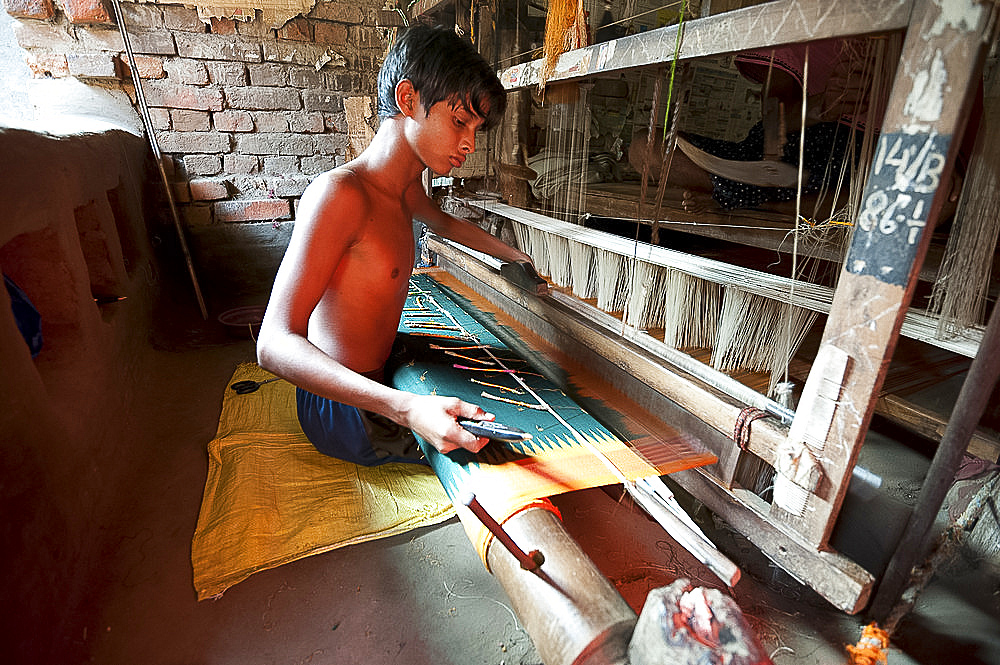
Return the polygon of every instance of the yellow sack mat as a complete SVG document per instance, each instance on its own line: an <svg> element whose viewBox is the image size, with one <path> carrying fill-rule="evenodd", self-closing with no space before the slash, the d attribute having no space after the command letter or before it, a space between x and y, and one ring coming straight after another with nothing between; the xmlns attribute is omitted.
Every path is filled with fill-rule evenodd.
<svg viewBox="0 0 1000 665"><path fill-rule="evenodd" d="M438 524L456 513L431 468L412 464L387 464L377 467L364 467L331 458L316 451L301 430L296 417L294 387L282 379L261 385L257 391L239 395L228 386L240 380L262 381L273 377L255 364L241 364L227 385L217 435L208 445L208 475L192 546L193 581L199 600L216 597L251 574L343 546L398 534L418 527Z"/></svg>

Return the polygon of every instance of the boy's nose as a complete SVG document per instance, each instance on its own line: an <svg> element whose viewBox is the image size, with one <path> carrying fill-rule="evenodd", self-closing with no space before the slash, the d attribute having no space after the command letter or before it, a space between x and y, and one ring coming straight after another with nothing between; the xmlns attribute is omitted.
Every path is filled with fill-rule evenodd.
<svg viewBox="0 0 1000 665"><path fill-rule="evenodd" d="M470 132L461 139L460 146L460 150L467 153L473 153L475 150L475 134Z"/></svg>

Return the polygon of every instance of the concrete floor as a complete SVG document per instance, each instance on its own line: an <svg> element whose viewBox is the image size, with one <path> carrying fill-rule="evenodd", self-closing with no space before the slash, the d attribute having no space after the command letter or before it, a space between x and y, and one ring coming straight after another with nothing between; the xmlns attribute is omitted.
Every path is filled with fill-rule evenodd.
<svg viewBox="0 0 1000 665"><path fill-rule="evenodd" d="M183 326L175 321L148 353L148 392L140 402L146 430L136 433L135 444L147 452L135 469L130 496L121 496L121 512L101 536L116 544L106 561L104 584L90 593L90 603L75 615L64 638L95 663L161 665L406 663L532 665L541 661L513 612L503 591L483 567L457 521L308 558L252 576L213 601L196 602L189 552L206 473L205 447L214 433L226 384L237 363L254 359L252 341L230 338L198 321ZM844 644L857 642L864 618L844 616L768 562L734 531L724 527L712 533L721 547L741 560L744 574L733 595L776 665L846 663ZM895 665L915 663L1000 663L1000 572L972 556L959 555L930 586L895 635L889 662ZM685 576L707 586L717 585L712 575L645 517L613 499L614 491L596 489L557 498L567 529L637 611L649 590Z"/></svg>

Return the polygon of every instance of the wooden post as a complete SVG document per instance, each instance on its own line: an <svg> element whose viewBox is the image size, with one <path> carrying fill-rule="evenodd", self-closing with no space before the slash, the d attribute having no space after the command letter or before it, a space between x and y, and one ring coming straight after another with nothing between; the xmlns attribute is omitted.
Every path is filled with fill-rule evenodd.
<svg viewBox="0 0 1000 665"><path fill-rule="evenodd" d="M1000 309L994 308L978 355L973 361L955 404L952 415L927 474L917 503L897 548L880 582L871 612L881 622L887 617L903 591L914 565L923 559L930 543L930 530L952 485L969 441L985 409L1000 376Z"/></svg>
<svg viewBox="0 0 1000 665"><path fill-rule="evenodd" d="M967 111L978 81L991 13L991 3L916 0L903 48L901 59L848 256L844 266L821 343L847 353L847 367L833 411L832 420L820 448L811 449L824 475L814 493L809 495L803 511L796 516L772 505L771 516L789 525L811 545L824 548L832 530L882 385L938 214L949 193L948 183L966 120Z"/></svg>

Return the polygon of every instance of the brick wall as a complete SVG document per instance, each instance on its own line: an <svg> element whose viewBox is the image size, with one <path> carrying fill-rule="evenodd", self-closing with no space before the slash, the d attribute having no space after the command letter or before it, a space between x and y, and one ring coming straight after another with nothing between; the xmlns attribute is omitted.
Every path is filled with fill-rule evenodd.
<svg viewBox="0 0 1000 665"><path fill-rule="evenodd" d="M206 25L194 9L178 5L122 3L124 17L149 110L183 221L196 237L203 238L210 227L243 223L277 223L293 219L298 199L312 177L345 161L348 138L343 97L374 94L377 73L388 42L388 29L377 25L380 0L318 1L313 10L274 30L259 18L249 22L214 19ZM73 76L96 85L120 87L136 99L122 40L110 4L101 0L5 0L8 13L19 20L14 33L35 78Z"/></svg>

